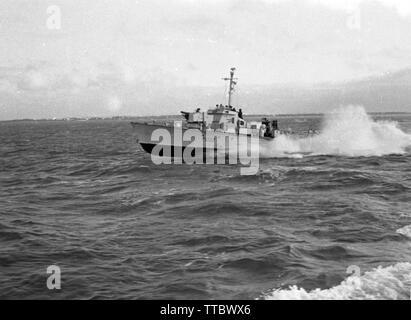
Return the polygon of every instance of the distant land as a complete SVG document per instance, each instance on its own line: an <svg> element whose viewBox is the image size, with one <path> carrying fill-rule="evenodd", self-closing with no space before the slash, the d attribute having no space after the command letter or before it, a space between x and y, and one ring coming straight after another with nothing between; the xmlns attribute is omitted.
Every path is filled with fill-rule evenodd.
<svg viewBox="0 0 411 320"><path fill-rule="evenodd" d="M250 93L245 97L241 97L241 101L248 106L254 101L261 102L271 101L276 114L319 114L326 113L341 106L350 105L363 105L368 112L394 113L407 113L411 112L411 68L396 72L390 72L360 80L356 80L337 83L325 83L310 85L296 85L261 87L249 91Z"/></svg>
<svg viewBox="0 0 411 320"><path fill-rule="evenodd" d="M260 85L243 85L240 78L233 105L238 108L242 108L245 114L274 114L278 116L293 116L297 115L307 116L320 115L331 111L341 106L348 105L361 105L370 113L383 113L402 114L411 113L411 68L390 72L363 79L334 83L330 82L310 85L292 84ZM164 92L159 88L154 96L141 90L138 94L145 99L133 101L132 96L135 92L129 92L130 101L125 108L118 111L119 114L102 114L100 117L98 111L92 111L93 116L82 115L84 108L80 105L73 105L73 109L68 108L66 113L77 116L59 116L50 120L82 121L87 120L117 120L150 119L169 117L174 119L180 110L191 111L199 107L206 109L222 102L222 87L171 87ZM130 115L139 110L144 110L145 115L149 109L153 116ZM166 116L162 115L167 113L171 115Z"/></svg>
<svg viewBox="0 0 411 320"><path fill-rule="evenodd" d="M170 121L183 119L182 115L163 115L157 116L125 116L103 117L96 117L84 118L78 117L62 118L58 118L28 119L22 119L4 120L0 120L0 122L7 122L48 121L64 122L77 121L153 121L168 120ZM275 115L271 114L244 114L245 118L252 119L267 117L285 118L292 117L319 117L324 116L324 113L299 113L297 114L279 114ZM386 116L391 115L395 116L406 115L411 115L411 112L370 112L369 114L373 116Z"/></svg>

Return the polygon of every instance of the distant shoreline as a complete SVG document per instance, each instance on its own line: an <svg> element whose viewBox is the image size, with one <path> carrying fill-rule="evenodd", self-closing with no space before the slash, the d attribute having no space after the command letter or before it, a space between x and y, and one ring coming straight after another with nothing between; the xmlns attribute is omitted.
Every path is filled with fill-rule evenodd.
<svg viewBox="0 0 411 320"><path fill-rule="evenodd" d="M160 116L125 116L103 117L79 117L57 118L53 118L31 119L30 118L22 119L0 120L0 122L25 122L48 121L62 122L79 121L129 121L138 120L169 119L179 119L182 117L179 115L162 115ZM246 117L253 118L274 117L279 118L302 117L321 117L325 115L325 113L301 113L297 114L279 114L275 115L271 114L250 114L244 116ZM411 115L411 112L371 112L367 114L376 116L381 115Z"/></svg>

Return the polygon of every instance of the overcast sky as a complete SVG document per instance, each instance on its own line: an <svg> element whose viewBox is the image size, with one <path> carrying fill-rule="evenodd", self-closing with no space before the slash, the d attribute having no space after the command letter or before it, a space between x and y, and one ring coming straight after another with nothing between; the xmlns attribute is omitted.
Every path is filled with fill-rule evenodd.
<svg viewBox="0 0 411 320"><path fill-rule="evenodd" d="M306 84L343 81L411 67L411 0L342 1L332 0L114 0L66 0L62 1L24 0L0 0L0 119L129 114L138 115L176 113L178 104L185 98L192 101L194 97L186 89L183 97L178 88L202 86L220 87L224 95L224 85L221 80L232 66L237 66L241 86L280 84Z"/></svg>

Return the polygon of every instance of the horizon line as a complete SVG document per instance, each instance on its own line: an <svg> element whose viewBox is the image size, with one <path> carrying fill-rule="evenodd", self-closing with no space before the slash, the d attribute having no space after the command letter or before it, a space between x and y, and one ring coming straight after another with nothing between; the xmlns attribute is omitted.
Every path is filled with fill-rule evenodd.
<svg viewBox="0 0 411 320"><path fill-rule="evenodd" d="M149 115L145 116L131 115L104 116L78 116L66 117L56 118L58 117L50 118L20 118L0 120L0 122L6 122L29 121L87 121L110 120L131 120L135 118L150 118L173 117L180 117L180 114L164 114L162 115ZM326 115L326 112L311 112L309 113L284 113L276 114L264 113L244 114L244 116L254 117L259 116L287 117L292 116L317 116ZM411 111L374 111L372 112L368 112L366 113L372 115L383 114L411 114Z"/></svg>

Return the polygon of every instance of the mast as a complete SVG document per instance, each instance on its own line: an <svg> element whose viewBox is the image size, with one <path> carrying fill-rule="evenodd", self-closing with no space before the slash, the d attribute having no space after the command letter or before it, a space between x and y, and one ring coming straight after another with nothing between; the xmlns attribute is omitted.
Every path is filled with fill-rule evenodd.
<svg viewBox="0 0 411 320"><path fill-rule="evenodd" d="M228 81L230 81L229 88L228 101L228 105L230 108L231 104L232 95L233 93L235 88L234 88L237 83L238 78L234 78L234 75L236 68L235 69L234 67L230 69L230 78L223 78L223 80Z"/></svg>

